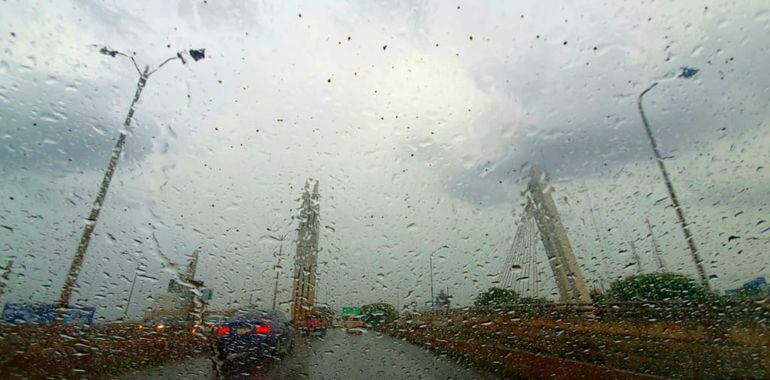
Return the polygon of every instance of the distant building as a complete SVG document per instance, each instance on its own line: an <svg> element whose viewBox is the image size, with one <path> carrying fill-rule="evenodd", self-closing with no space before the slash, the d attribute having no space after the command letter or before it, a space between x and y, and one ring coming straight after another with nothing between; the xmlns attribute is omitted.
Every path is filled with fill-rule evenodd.
<svg viewBox="0 0 770 380"><path fill-rule="evenodd" d="M449 308L451 305L451 300L452 296L450 295L442 289L437 296L435 302L435 306L438 307Z"/></svg>

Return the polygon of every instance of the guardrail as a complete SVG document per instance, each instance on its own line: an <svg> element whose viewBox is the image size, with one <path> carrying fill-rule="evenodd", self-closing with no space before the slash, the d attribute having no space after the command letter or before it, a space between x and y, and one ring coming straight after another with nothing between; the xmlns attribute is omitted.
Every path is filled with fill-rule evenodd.
<svg viewBox="0 0 770 380"><path fill-rule="evenodd" d="M193 324L177 323L165 325L162 329L131 323L111 323L90 325L57 325L53 324L41 325L30 324L22 325L0 324L0 378L22 377L27 378L40 378L53 376L68 377L97 377L123 370L133 369L191 356L207 353L209 349L209 343L206 337L193 332Z"/></svg>
<svg viewBox="0 0 770 380"><path fill-rule="evenodd" d="M740 321L764 324L770 323L770 299L752 300L681 301L650 301L583 304L573 303L517 304L484 307L474 306L458 308L434 309L418 314L427 316L434 315L440 315L447 316L473 314L478 315L506 315L514 317L548 316L565 318L576 317L591 317L603 320L650 320L707 323L732 323Z"/></svg>
<svg viewBox="0 0 770 380"><path fill-rule="evenodd" d="M730 300L700 303L678 302L643 302L584 305L564 304L511 305L499 307L475 307L435 310L402 318L386 327L386 331L400 338L459 355L469 360L496 363L516 374L531 377L551 376L573 378L578 372L590 377L627 377L629 373L646 376L713 378L764 378L770 375L770 310L767 302Z"/></svg>

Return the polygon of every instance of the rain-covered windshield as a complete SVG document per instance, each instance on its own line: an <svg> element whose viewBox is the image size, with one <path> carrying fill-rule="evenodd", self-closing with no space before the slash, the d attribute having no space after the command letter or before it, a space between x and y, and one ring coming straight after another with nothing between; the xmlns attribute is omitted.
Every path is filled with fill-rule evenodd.
<svg viewBox="0 0 770 380"><path fill-rule="evenodd" d="M303 1L202 0L132 1L61 0L53 2L7 0L0 7L0 378L346 378L749 378L769 378L770 212L770 2L621 1ZM227 322L253 316L277 322L253 325Z"/></svg>

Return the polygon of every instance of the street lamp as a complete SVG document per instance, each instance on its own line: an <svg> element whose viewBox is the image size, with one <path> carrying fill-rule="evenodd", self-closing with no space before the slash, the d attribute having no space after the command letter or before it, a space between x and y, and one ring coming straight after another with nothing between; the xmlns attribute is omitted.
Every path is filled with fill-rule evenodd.
<svg viewBox="0 0 770 380"><path fill-rule="evenodd" d="M132 282L132 284L129 291L129 294L125 309L124 308L123 322L127 321L128 313L131 301L132 301L135 286L138 274L139 267L138 263L137 265Z"/></svg>
<svg viewBox="0 0 770 380"><path fill-rule="evenodd" d="M292 230L284 233L278 236L269 234L262 235L261 239L262 238L267 237L275 240L280 242L279 246L279 250L273 252L274 257L276 257L277 261L275 267L274 291L272 303L272 309L277 311L277 294L278 290L280 262L282 254L282 247L285 240L287 236L296 230ZM281 227L279 227L272 229L268 227L267 230L271 232L278 231ZM289 222L285 227L289 227L290 223L293 221L293 217Z"/></svg>
<svg viewBox="0 0 770 380"><path fill-rule="evenodd" d="M641 92L638 98L638 107L646 133L648 137L660 170L662 174L667 191L675 210L679 222L682 228L689 250L694 261L700 278L701 283L706 289L710 289L709 281L702 263L702 261L690 231L677 196L655 139L653 135L644 111L642 101L644 96L661 82L657 81ZM682 67L681 71L677 77L686 79L691 78L697 74L699 70L695 68L686 67Z"/></svg>
<svg viewBox="0 0 770 380"><path fill-rule="evenodd" d="M434 307L435 300L434 295L433 274L433 269L432 258L433 254L434 254L441 249L448 248L450 248L446 245L444 245L431 252L431 253L429 257L430 269L430 283L431 305L431 309L435 308Z"/></svg>
<svg viewBox="0 0 770 380"><path fill-rule="evenodd" d="M187 51L180 51L174 56L168 58L151 71L148 65L141 71L133 57L116 50L112 50L107 47L103 47L98 51L102 54L114 57L120 56L130 58L139 76L137 87L121 131L111 156L105 173L99 188L95 202L87 220L76 252L61 291L58 303L60 309L67 308L75 285L79 276L80 270L101 210L112 178L123 150L134 113L136 104L149 77L169 62L178 59L186 65L188 57L196 61L205 58L205 49L191 49Z"/></svg>
<svg viewBox="0 0 770 380"><path fill-rule="evenodd" d="M275 272L274 291L272 303L272 310L277 310L277 297L280 269L280 262L282 253L282 249L283 243L286 237L291 231L285 233L278 238L280 242L277 254L274 250L274 255L277 260L275 268Z"/></svg>

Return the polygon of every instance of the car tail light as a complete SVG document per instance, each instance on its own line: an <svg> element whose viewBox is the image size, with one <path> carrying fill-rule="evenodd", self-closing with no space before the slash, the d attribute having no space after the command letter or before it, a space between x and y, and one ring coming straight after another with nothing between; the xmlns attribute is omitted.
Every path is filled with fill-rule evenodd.
<svg viewBox="0 0 770 380"><path fill-rule="evenodd" d="M271 329L271 326L269 325L259 325L257 326L256 326L255 330L257 334L266 334L270 333Z"/></svg>
<svg viewBox="0 0 770 380"><path fill-rule="evenodd" d="M219 327L217 331L217 334L222 335L229 334L231 330L230 327L224 326L223 327Z"/></svg>

